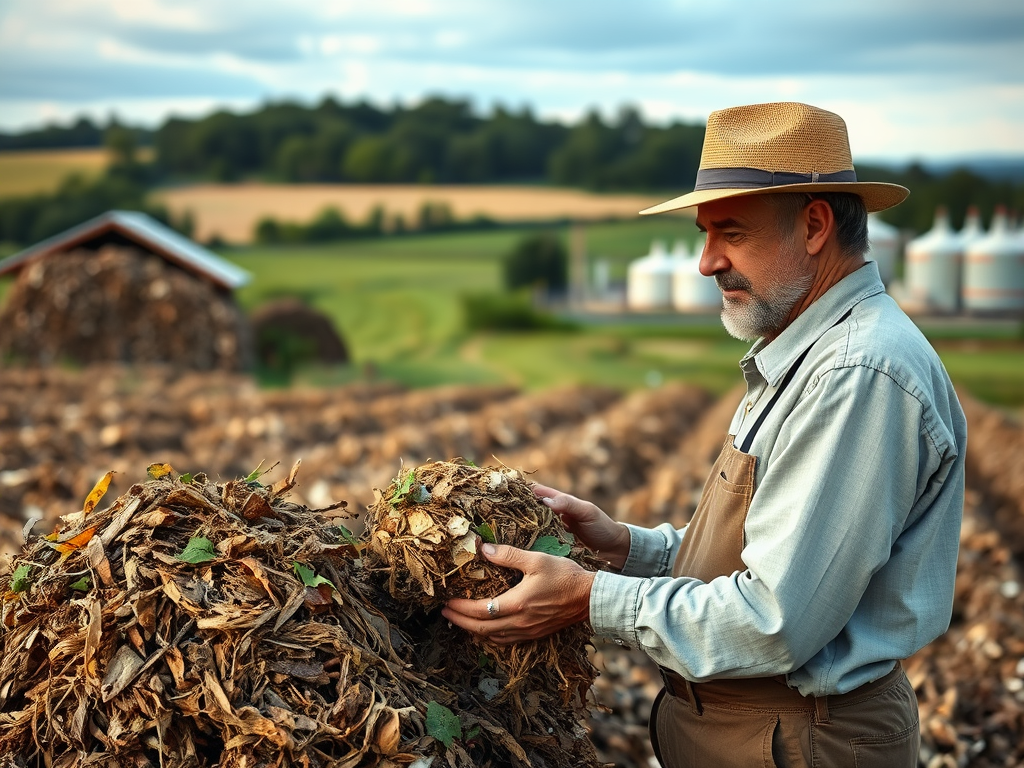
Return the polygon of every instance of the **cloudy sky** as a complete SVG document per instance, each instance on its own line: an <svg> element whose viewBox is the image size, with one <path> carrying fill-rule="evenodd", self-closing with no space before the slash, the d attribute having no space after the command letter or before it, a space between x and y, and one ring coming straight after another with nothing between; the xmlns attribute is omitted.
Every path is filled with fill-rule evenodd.
<svg viewBox="0 0 1024 768"><path fill-rule="evenodd" d="M517 110L527 105L539 116L573 121L594 107L611 116L624 104L635 105L650 121L703 120L717 107L765 101L798 100L832 109L847 119L855 157L900 159L1024 153L1024 2L1013 0L859 0L852 2L787 0L246 0L1 0L0 5L0 130L19 130L86 114L106 121L112 112L128 122L157 126L169 115L200 116L220 106L246 111L266 101L290 98L311 104L330 93L346 101L363 97L384 106L413 103L429 94L468 99L482 115L498 104Z"/></svg>

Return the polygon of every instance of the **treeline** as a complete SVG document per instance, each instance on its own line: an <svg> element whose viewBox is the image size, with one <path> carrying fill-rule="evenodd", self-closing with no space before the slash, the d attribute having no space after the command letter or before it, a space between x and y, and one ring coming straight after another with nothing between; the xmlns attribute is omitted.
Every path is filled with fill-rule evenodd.
<svg viewBox="0 0 1024 768"><path fill-rule="evenodd" d="M118 156L115 151L115 160L103 175L91 180L75 175L68 177L55 192L37 194L0 200L0 241L26 246L43 240L108 211L117 209L142 211L188 236L192 235L194 223L190 215L177 218L171 216L166 207L150 203L148 194L153 179L147 167L136 162L132 156Z"/></svg>
<svg viewBox="0 0 1024 768"><path fill-rule="evenodd" d="M11 148L107 145L119 159L111 181L102 181L93 199L126 198L117 188L126 180L143 189L172 182L257 180L282 182L371 183L539 183L599 190L680 194L692 188L703 143L704 125L678 122L665 126L648 125L636 110L625 107L611 120L593 112L572 125L538 119L526 108L516 112L496 107L488 117L475 114L467 101L432 98L412 107L381 108L364 101L345 103L327 97L314 107L287 102L271 103L248 113L221 111L196 119L171 118L154 131L144 131L112 121L103 128L83 118L67 128L52 127L19 135L0 134L0 149ZM938 205L948 207L955 226L962 222L969 205L978 206L986 223L997 205L1024 211L1024 181L995 180L965 168L934 174L917 164L902 169L857 167L860 178L900 183L912 189L910 200L882 215L891 224L920 233L930 227ZM269 221L262 232L266 242L321 238L321 232L343 232L345 237L390 230L372 223L352 225L339 214L300 226ZM69 218L53 212L32 217L37 223L19 225L17 233L4 225L10 201L0 201L0 239L25 243L26 232L49 232L57 219ZM14 207L43 209L47 203L39 197L18 201ZM87 197L80 182L56 194ZM138 162L135 150L142 145L153 146L145 163ZM90 203L78 198L70 210Z"/></svg>
<svg viewBox="0 0 1024 768"><path fill-rule="evenodd" d="M87 117L80 117L67 127L54 124L41 128L18 133L0 132L0 151L13 150L84 148L104 146L109 131L130 130L138 143L147 144L151 142L151 132L141 128L124 126L113 116L106 126L98 124Z"/></svg>
<svg viewBox="0 0 1024 768"><path fill-rule="evenodd" d="M594 112L572 127L536 119L528 109L514 113L498 107L487 119L474 114L468 102L433 98L411 108L380 109L365 102L344 105L330 98L311 109L288 103L270 105L246 115L221 111L200 120L171 119L154 133L155 162L164 176L232 181L252 177L289 182L417 183L493 183L538 182L602 189L678 187L692 181L700 156L704 126L677 123L665 128L645 125L636 111L625 108L615 120L607 121Z"/></svg>

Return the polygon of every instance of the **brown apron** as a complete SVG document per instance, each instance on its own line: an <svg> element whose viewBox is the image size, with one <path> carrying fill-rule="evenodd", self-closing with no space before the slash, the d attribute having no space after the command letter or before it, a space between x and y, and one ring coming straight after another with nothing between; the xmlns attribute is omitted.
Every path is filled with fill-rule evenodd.
<svg viewBox="0 0 1024 768"><path fill-rule="evenodd" d="M751 766L837 768L842 765L860 768L916 768L920 741L916 696L899 663L888 675L846 694L823 697L806 697L787 685L785 677L716 680L704 683L692 683L671 670L662 669L666 685L654 704L650 722L652 747L664 768L746 768ZM733 436L729 436L716 460L674 562L673 575L693 577L705 582L747 569L742 560L745 520L753 497L756 457L734 447ZM797 361L740 447L748 449L755 433L803 358Z"/></svg>

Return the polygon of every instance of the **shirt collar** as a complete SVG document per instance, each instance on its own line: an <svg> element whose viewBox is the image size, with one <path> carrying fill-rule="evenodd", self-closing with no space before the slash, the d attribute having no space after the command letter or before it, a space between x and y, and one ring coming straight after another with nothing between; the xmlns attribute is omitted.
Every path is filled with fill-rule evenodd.
<svg viewBox="0 0 1024 768"><path fill-rule="evenodd" d="M771 343L766 343L763 338L757 340L742 360L741 365L752 357L761 374L770 386L775 387L800 355L815 342L830 328L838 323L847 312L864 299L884 292L885 288L880 278L877 263L869 261L829 289L805 310Z"/></svg>

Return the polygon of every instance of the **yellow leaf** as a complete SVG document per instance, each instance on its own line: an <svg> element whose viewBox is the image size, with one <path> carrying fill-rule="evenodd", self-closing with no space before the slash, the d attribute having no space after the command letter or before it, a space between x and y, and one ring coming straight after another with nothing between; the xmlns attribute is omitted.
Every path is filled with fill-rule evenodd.
<svg viewBox="0 0 1024 768"><path fill-rule="evenodd" d="M108 490L114 471L108 471L96 484L90 492L85 501L83 508L83 513L87 514L93 510Z"/></svg>
<svg viewBox="0 0 1024 768"><path fill-rule="evenodd" d="M67 540L56 543L49 543L52 548L61 553L61 560L65 559L74 552L82 548L91 540L99 526L93 526Z"/></svg>
<svg viewBox="0 0 1024 768"><path fill-rule="evenodd" d="M155 479L161 478L173 472L173 467L167 463L152 463L147 468L147 473L150 478Z"/></svg>

